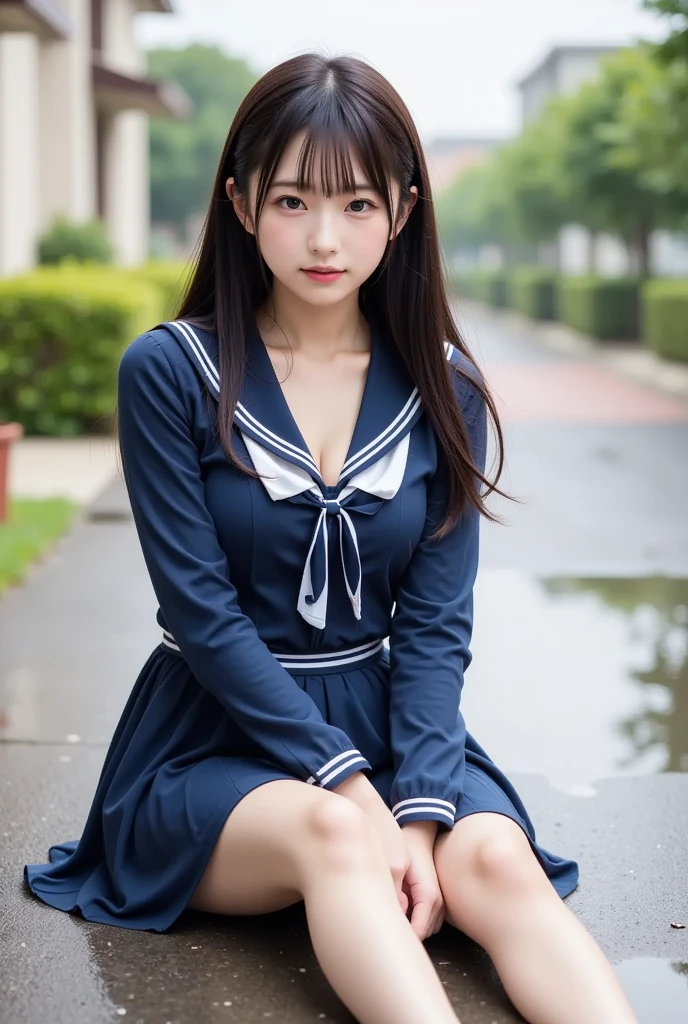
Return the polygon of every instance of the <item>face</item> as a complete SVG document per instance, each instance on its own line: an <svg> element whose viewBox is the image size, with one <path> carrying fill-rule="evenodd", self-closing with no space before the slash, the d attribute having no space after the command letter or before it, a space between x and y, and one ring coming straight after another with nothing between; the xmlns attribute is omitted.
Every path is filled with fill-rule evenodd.
<svg viewBox="0 0 688 1024"><path fill-rule="evenodd" d="M313 191L299 190L296 185L298 159L303 139L301 134L291 141L277 169L258 223L258 240L261 252L276 281L303 301L315 305L327 305L339 302L359 289L379 265L388 242L403 226L417 197L417 188L413 186L411 200L401 213L393 230L390 225L383 197L370 186L357 159L352 158L356 187L355 192L326 197L319 186ZM250 180L248 204L235 194L232 177L227 182L227 195L235 201L235 209L247 230L254 231L246 210L254 210L258 171ZM394 182L393 193L395 214L398 210L400 188Z"/></svg>

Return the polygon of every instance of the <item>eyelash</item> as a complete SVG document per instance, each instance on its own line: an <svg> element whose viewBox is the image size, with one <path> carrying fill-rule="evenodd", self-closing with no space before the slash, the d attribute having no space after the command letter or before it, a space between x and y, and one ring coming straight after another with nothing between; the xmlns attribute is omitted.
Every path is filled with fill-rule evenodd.
<svg viewBox="0 0 688 1024"><path fill-rule="evenodd" d="M365 199L356 199L351 202L364 203L371 209L376 209L375 205L372 201ZM289 199L295 199L302 203L304 202L298 198L300 197L292 196L284 196L275 201L279 205ZM300 212L300 211L285 207L280 207L291 212ZM364 213L369 211L363 210L361 211L356 211L356 213Z"/></svg>

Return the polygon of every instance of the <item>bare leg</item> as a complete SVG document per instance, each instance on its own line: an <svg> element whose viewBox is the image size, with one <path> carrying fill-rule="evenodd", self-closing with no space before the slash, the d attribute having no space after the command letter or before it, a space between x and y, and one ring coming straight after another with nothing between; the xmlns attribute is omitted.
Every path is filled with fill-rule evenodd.
<svg viewBox="0 0 688 1024"><path fill-rule="evenodd" d="M201 882L190 904L196 909L225 914L259 914L283 908L303 898L314 952L332 988L361 1024L456 1024L457 1019L425 948L401 910L380 841L358 807L344 797L294 781L282 780L268 783L246 795L230 815Z"/></svg>
<svg viewBox="0 0 688 1024"><path fill-rule="evenodd" d="M504 815L478 813L458 821L453 831L437 839L434 855L449 922L479 943L489 954L512 1002L530 1024L639 1024L611 966L593 938L555 892L519 826Z"/></svg>

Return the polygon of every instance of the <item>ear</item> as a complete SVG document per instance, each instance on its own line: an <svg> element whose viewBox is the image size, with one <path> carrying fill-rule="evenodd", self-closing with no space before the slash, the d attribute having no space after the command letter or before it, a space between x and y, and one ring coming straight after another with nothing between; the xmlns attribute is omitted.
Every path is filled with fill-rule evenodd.
<svg viewBox="0 0 688 1024"><path fill-rule="evenodd" d="M245 229L250 233L254 234L252 223L247 210L246 197L242 194L238 193L234 178L230 177L226 181L225 185L227 196L233 204L235 213Z"/></svg>
<svg viewBox="0 0 688 1024"><path fill-rule="evenodd" d="M390 241L397 236L404 226L418 198L418 190L417 186L411 186L409 199L405 203L399 212L395 226L390 235Z"/></svg>

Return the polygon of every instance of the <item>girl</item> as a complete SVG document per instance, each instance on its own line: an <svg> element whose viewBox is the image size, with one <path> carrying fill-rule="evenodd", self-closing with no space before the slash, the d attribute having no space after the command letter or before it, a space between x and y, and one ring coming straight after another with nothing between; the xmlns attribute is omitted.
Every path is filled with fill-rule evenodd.
<svg viewBox="0 0 688 1024"><path fill-rule="evenodd" d="M98 921L135 929L168 930L186 907L218 914L265 914L304 899L312 942L323 971L346 1006L364 1024L444 1024L457 1019L422 943L447 921L487 949L515 1006L532 1024L631 1024L635 1019L604 955L561 900L578 884L577 864L540 848L524 805L508 780L467 731L458 707L469 651L480 514L485 514L484 476L487 412L495 422L501 471L502 441L492 399L454 324L445 294L427 168L410 114L388 82L360 60L306 54L270 70L251 90L236 115L220 161L196 269L176 319L139 336L124 353L119 374L119 435L125 476L140 541L157 598L162 636L135 685L109 749L82 839L51 848L49 865L26 866L31 891L55 907Z"/></svg>

